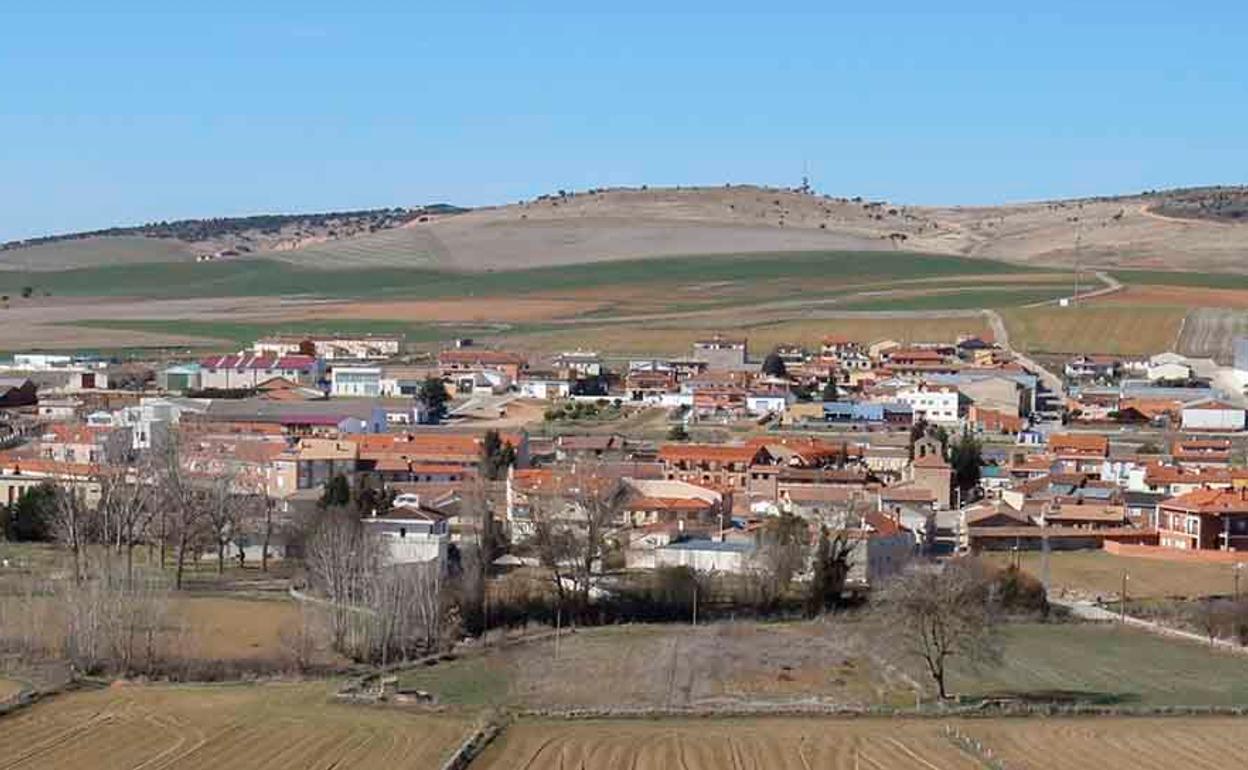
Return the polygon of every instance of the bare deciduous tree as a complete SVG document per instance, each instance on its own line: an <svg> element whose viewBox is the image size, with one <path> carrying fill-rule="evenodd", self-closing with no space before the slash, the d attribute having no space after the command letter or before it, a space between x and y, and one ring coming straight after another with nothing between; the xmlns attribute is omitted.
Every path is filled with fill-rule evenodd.
<svg viewBox="0 0 1248 770"><path fill-rule="evenodd" d="M532 541L544 566L548 569L561 606L569 606L574 613L588 606L593 575L607 551L609 534L619 525L625 491L617 478L600 472L594 463L576 466L566 477L557 477L552 487L529 496L529 509L533 527Z"/></svg>
<svg viewBox="0 0 1248 770"><path fill-rule="evenodd" d="M998 615L991 577L977 565L967 560L955 560L941 567L925 566L910 569L895 578L886 586L877 600L891 636L901 644L903 652L922 661L934 681L941 699L948 698L946 683L950 658L963 658L973 663L989 664L1001 661L1001 650Z"/></svg>

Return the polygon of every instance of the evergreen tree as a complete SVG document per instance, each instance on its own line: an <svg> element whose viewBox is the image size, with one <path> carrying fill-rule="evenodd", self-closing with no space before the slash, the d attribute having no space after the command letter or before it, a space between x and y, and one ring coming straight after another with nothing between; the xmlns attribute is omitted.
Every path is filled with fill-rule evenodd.
<svg viewBox="0 0 1248 770"><path fill-rule="evenodd" d="M346 476L340 473L334 475L325 485L319 504L323 508L335 508L348 505L351 501L351 488Z"/></svg>
<svg viewBox="0 0 1248 770"><path fill-rule="evenodd" d="M431 422L439 422L446 416L446 405L449 400L449 395L441 378L434 376L430 376L423 381L418 393L418 399L424 404Z"/></svg>
<svg viewBox="0 0 1248 770"><path fill-rule="evenodd" d="M787 374L787 367L777 351L773 351L766 356L762 365L762 372L773 377L785 377Z"/></svg>

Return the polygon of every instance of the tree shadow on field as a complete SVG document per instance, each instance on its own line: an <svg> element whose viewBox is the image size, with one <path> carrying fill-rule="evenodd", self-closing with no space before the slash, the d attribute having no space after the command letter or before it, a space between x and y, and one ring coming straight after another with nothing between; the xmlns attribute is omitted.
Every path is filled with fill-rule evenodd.
<svg viewBox="0 0 1248 770"><path fill-rule="evenodd" d="M976 699L998 701L1010 701L1033 705L1053 704L1058 705L1093 705L1100 706L1123 705L1138 703L1141 699L1137 693L1117 692L1107 692L1092 690L1037 689L1039 690L1003 690L977 694Z"/></svg>

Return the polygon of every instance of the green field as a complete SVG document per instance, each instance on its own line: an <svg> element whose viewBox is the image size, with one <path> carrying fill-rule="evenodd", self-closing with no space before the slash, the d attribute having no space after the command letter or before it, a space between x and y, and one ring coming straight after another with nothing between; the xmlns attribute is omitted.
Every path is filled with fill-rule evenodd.
<svg viewBox="0 0 1248 770"><path fill-rule="evenodd" d="M1160 271L1146 270L1114 270L1109 273L1124 284L1161 285L1225 289L1248 289L1248 275L1228 273Z"/></svg>
<svg viewBox="0 0 1248 770"><path fill-rule="evenodd" d="M81 321L65 322L61 325L106 329L186 335L243 344L249 344L259 338L276 333L303 334L328 333L357 334L378 334L401 333L407 343L416 344L437 342L464 336L481 336L499 332L496 328L414 323L376 319L338 319L323 321L252 323L218 321L127 319L89 319Z"/></svg>
<svg viewBox="0 0 1248 770"><path fill-rule="evenodd" d="M951 691L974 697L1002 696L1037 701L1070 701L1133 706L1248 706L1248 656L1216 651L1198 643L1173 640L1141 630L1110 624L1054 624L1019 624L1008 627L1004 666L974 670L964 664L956 664L950 678Z"/></svg>
<svg viewBox="0 0 1248 770"><path fill-rule="evenodd" d="M848 311L922 311L957 310L987 308L1008 308L1054 300L1069 294L1069 287L1062 285L1032 285L1008 286L964 289L949 291L937 289L921 295L907 296L885 296L866 298L839 303L836 308Z"/></svg>
<svg viewBox="0 0 1248 770"><path fill-rule="evenodd" d="M308 295L331 297L408 297L487 296L600 288L604 286L769 281L792 279L847 283L1033 272L1015 265L960 257L896 252L887 253L838 251L674 257L657 260L643 259L518 270L464 273L426 269L372 268L357 270L320 270L272 260L240 260L227 262L120 265L49 272L0 271L0 291L15 295L26 285L55 295L94 296L190 297Z"/></svg>

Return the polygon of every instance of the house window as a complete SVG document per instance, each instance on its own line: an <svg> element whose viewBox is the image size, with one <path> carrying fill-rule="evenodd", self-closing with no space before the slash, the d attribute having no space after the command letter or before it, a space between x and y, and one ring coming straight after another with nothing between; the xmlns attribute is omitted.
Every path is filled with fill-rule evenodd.
<svg viewBox="0 0 1248 770"><path fill-rule="evenodd" d="M400 538L405 538L406 534L406 529L405 527L401 527L399 531L399 534Z"/></svg>

